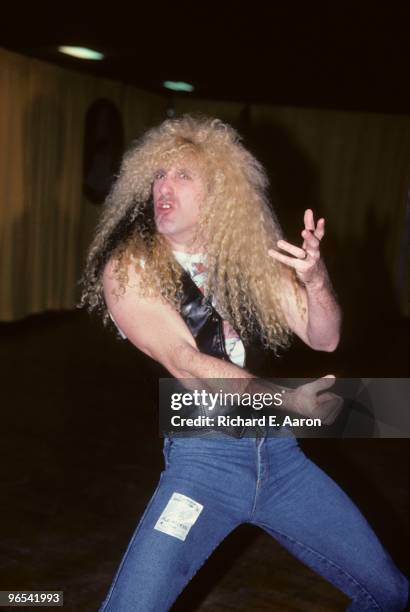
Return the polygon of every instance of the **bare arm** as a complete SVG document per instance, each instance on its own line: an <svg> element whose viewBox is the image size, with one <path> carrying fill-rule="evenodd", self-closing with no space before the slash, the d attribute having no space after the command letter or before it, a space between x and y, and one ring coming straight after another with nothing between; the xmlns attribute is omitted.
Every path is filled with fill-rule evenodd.
<svg viewBox="0 0 410 612"><path fill-rule="evenodd" d="M128 276L129 280L124 292L121 292L113 273L113 263L109 262L104 271L103 279L105 302L115 321L130 341L143 352L160 363L174 376L178 378L236 378L248 379L253 376L245 370L233 364L199 352L191 332L179 313L169 304L158 298L142 298L139 292L138 276L131 264L128 269Z"/></svg>
<svg viewBox="0 0 410 612"><path fill-rule="evenodd" d="M293 287L289 286L282 300L283 309L289 325L294 332L307 344L313 349L327 351L333 351L337 347L340 337L341 311L334 293L326 267L320 256L320 241L323 237L325 232L325 219L320 219L315 227L312 210L306 210L304 220L305 227L302 233L303 241L302 249L283 240L278 241L279 248L290 253L290 257L275 250L268 251L270 256L283 263L294 268L300 283L297 289L302 308L298 308Z"/></svg>
<svg viewBox="0 0 410 612"><path fill-rule="evenodd" d="M192 378L205 380L214 379L235 379L235 392L275 392L283 389L271 383L261 381L245 370L233 364L199 352L191 332L178 312L170 305L160 299L144 298L140 295L138 277L131 264L128 269L128 283L123 293L120 289L113 273L113 264L109 262L104 270L103 281L106 304L115 321L131 342L143 352L160 363L176 378ZM310 415L318 405L331 397L328 393L317 398L317 393L333 385L333 380L320 379L314 383L286 393L283 408L296 410L301 413Z"/></svg>

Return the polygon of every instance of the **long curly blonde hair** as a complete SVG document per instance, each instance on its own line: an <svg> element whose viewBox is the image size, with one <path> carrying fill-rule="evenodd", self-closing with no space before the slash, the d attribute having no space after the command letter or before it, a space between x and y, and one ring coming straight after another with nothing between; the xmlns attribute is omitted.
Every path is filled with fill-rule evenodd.
<svg viewBox="0 0 410 612"><path fill-rule="evenodd" d="M102 275L106 262L110 259L115 262L114 270L119 286L123 291L128 281L127 269L131 262L139 275L141 295L161 297L179 309L182 285L181 280L182 270L174 257L167 241L155 228L152 198L152 185L157 170L184 158L197 165L208 186L206 201L202 207L198 226L200 235L208 237L206 250L207 276L205 295L212 298L222 316L230 321L246 344L257 334L265 345L276 351L289 345L290 332L284 317L279 297L286 279L294 283L294 275L284 266L268 256L267 252L283 235L276 218L269 205L267 194L268 180L263 167L241 143L240 137L232 127L217 119L185 115L180 118L166 120L159 126L150 130L130 148L124 157L118 177L105 203L87 258L86 268L82 280L83 290L79 306L100 312L106 324L109 317L103 294Z"/></svg>

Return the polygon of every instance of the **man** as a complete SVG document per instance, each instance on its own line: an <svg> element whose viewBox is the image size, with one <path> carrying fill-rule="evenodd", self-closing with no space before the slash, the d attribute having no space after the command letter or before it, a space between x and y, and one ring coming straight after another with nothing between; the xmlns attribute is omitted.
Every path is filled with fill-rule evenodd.
<svg viewBox="0 0 410 612"><path fill-rule="evenodd" d="M88 256L82 303L112 318L121 334L178 378L243 380L244 390L258 371L251 362L256 340L276 352L286 347L293 332L314 350L333 351L338 344L341 314L319 249L325 230L324 218L315 223L312 210L305 211L302 247L285 242L266 198L267 181L263 168L241 143L234 129L218 120L187 117L167 121L147 133L125 157L118 179L109 197ZM351 610L404 610L409 586L359 511L334 482L304 456L293 436L267 437L263 432L254 437L234 437L227 431L201 433L193 437L166 437L164 445L165 467L158 486L134 534L101 611L111 612L166 611L216 546L239 524L246 522L261 526L297 557L351 597ZM306 414L332 399L331 393L317 394L334 382L325 378L290 393L292 409Z"/></svg>

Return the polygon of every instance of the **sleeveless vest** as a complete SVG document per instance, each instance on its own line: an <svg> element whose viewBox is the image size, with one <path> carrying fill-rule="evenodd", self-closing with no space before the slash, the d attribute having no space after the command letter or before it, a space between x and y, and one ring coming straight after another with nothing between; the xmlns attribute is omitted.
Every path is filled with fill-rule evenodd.
<svg viewBox="0 0 410 612"><path fill-rule="evenodd" d="M188 273L184 271L182 277L183 293L181 303L181 315L192 333L200 352L226 361L230 361L225 348L225 343L222 318L213 306L210 300L205 298ZM255 344L245 346L245 368L254 375L261 376L268 372L267 367L269 359L267 351L263 349L262 344L255 342ZM245 431L245 427L226 426L217 430L234 437L242 437ZM196 407L192 410L187 408L184 413L185 418L199 416ZM214 427L202 427L200 432L212 431ZM166 433L171 436L175 434L171 432ZM254 434L258 433L256 427Z"/></svg>
<svg viewBox="0 0 410 612"><path fill-rule="evenodd" d="M181 304L181 315L192 333L200 352L209 355L225 360L230 361L225 348L225 342L223 328L223 319L215 309L209 299L205 298L188 273L184 272L182 277L183 293ZM269 372L270 355L268 351L264 349L260 340L256 337L252 343L245 345L245 368L256 376L267 376Z"/></svg>
<svg viewBox="0 0 410 612"><path fill-rule="evenodd" d="M181 279L183 288L181 300L181 315L195 339L198 350L202 353L230 362L229 356L226 352L222 318L213 306L210 300L205 298L188 273L184 270ZM253 343L245 345L245 368L254 375L260 377L264 376L271 377L271 354L263 346L260 340L256 337ZM160 363L152 361L153 371L155 378L171 378L170 374ZM244 435L245 428L226 426L217 430L235 437L240 437ZM184 412L184 417L193 417L198 416L197 408L190 409L186 408ZM212 431L214 427L202 427L200 432ZM176 434L168 431L163 433L171 437ZM259 432L255 428L255 435Z"/></svg>

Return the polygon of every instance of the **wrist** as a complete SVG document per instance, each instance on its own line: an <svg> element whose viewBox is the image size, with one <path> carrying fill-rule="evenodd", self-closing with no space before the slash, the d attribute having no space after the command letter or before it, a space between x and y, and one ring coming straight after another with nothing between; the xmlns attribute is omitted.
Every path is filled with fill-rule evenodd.
<svg viewBox="0 0 410 612"><path fill-rule="evenodd" d="M313 278L313 279L306 281L303 283L305 288L307 292L312 293L317 293L323 290L326 284L324 278Z"/></svg>
<svg viewBox="0 0 410 612"><path fill-rule="evenodd" d="M324 266L314 274L311 278L304 280L304 285L307 292L312 293L317 293L323 291L329 284L329 280L326 269Z"/></svg>

